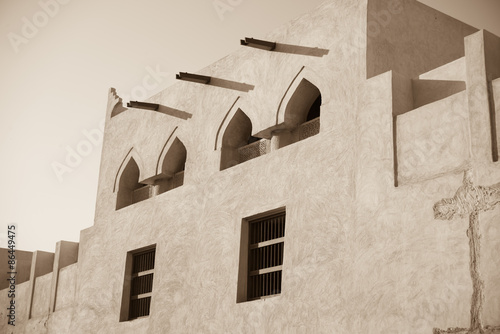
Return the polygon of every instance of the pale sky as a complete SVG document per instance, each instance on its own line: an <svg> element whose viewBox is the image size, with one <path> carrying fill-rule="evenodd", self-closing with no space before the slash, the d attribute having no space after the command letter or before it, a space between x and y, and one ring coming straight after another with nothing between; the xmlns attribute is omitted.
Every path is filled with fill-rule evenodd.
<svg viewBox="0 0 500 334"><path fill-rule="evenodd" d="M7 224L17 224L17 249L53 251L58 240L79 241L79 231L93 225L101 146L100 141L85 147L85 132L99 131L99 123L104 119L108 88L115 87L120 95L126 99L131 96L142 100L141 94L152 95L174 83L175 73L182 71L195 72L239 48L239 39L245 37L262 37L268 32L320 4L324 0L178 0L108 1L86 0L0 0L0 130L0 146L2 185L0 193L0 247L6 247ZM484 28L500 36L500 0L421 0L426 4L478 28ZM71 170L57 176L52 166L68 165L66 159L69 151L78 150L88 155L72 163ZM145 88L143 81L150 71L163 72ZM219 14L214 6L218 2L226 5L227 11Z"/></svg>

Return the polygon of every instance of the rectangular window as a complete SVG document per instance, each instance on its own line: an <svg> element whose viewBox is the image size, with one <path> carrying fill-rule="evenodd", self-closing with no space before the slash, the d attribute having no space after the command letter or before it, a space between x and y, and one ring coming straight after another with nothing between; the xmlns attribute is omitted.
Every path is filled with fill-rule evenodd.
<svg viewBox="0 0 500 334"><path fill-rule="evenodd" d="M155 257L155 246L131 252L130 251L127 257L126 271L122 302L122 307L120 321L131 320L149 315L151 302L153 282Z"/></svg>
<svg viewBox="0 0 500 334"><path fill-rule="evenodd" d="M285 226L285 212L274 213L261 217L244 220L242 228L242 239L240 265L240 272L238 292L238 302L247 301L280 294L281 293L282 271L284 248Z"/></svg>

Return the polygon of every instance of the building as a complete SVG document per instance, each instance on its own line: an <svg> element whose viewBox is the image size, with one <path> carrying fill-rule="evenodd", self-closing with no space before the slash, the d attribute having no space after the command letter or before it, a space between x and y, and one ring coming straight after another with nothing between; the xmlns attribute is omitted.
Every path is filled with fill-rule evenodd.
<svg viewBox="0 0 500 334"><path fill-rule="evenodd" d="M134 101L125 107L116 92L110 89L94 226L81 232L80 243L59 242L54 253L34 252L15 288L15 328L2 321L1 332L11 333L430 333L451 328L485 328L491 334L500 323L500 244L499 209L498 116L500 112L500 37L474 28L412 0L334 0L257 40L246 37L239 50L195 74L179 73L179 82L145 101ZM7 285L0 295L0 305L10 305ZM10 312L2 306L3 320Z"/></svg>

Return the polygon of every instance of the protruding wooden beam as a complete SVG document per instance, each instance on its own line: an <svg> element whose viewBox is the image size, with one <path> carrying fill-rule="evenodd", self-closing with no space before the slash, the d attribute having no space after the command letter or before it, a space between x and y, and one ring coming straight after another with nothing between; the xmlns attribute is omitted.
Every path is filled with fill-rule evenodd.
<svg viewBox="0 0 500 334"><path fill-rule="evenodd" d="M159 104L148 103L144 102L134 101L129 101L131 102L127 103L127 107L151 110L158 111L159 107Z"/></svg>
<svg viewBox="0 0 500 334"><path fill-rule="evenodd" d="M241 44L241 45L253 47L262 49L270 51L273 51L276 47L276 42L271 42L257 39L251 38L246 37L244 40L240 40Z"/></svg>
<svg viewBox="0 0 500 334"><path fill-rule="evenodd" d="M190 73L184 72L180 72L180 73L176 75L176 79L181 80L194 82L199 83L206 84L210 83L211 78L210 76L206 76Z"/></svg>

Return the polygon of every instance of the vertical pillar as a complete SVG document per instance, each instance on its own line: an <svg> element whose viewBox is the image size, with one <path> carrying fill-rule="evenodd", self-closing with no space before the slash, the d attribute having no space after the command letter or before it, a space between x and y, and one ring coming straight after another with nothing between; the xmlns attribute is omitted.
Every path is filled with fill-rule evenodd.
<svg viewBox="0 0 500 334"><path fill-rule="evenodd" d="M298 131L297 133L293 133L293 132L287 129L283 129L283 130L272 131L271 143L270 147L271 151L273 151L277 150L297 141L298 137Z"/></svg>
<svg viewBox="0 0 500 334"><path fill-rule="evenodd" d="M33 299L34 295L36 278L44 275L51 272L53 268L54 260L54 253L39 251L35 251L33 254L30 275L30 281L28 299L28 311L27 309L28 319L31 319Z"/></svg>
<svg viewBox="0 0 500 334"><path fill-rule="evenodd" d="M493 150L493 160L498 162L498 156L500 155L499 144L498 145L500 133L499 122L500 115L498 115L498 110L500 106L500 101L498 97L498 85L500 78L500 38L484 30L484 49L485 57L486 75L488 86L488 95L490 106L490 114L492 134Z"/></svg>
<svg viewBox="0 0 500 334"><path fill-rule="evenodd" d="M497 79L493 80L492 81L491 86L493 101L494 106L495 110L496 120L497 138L498 138L500 127L500 78Z"/></svg>
<svg viewBox="0 0 500 334"><path fill-rule="evenodd" d="M59 274L60 269L77 262L78 258L78 252L79 244L74 242L60 241L56 244L56 250L53 263L53 271L50 296L49 313L51 313L55 311L58 284Z"/></svg>
<svg viewBox="0 0 500 334"><path fill-rule="evenodd" d="M496 138L492 138L492 131L485 131L485 129L492 129L489 96L485 57L485 41L484 32L482 30L465 38L466 71L467 75L467 91L469 107L469 116L471 139L471 152L474 165L483 165L492 162L496 156L494 149L496 150Z"/></svg>

